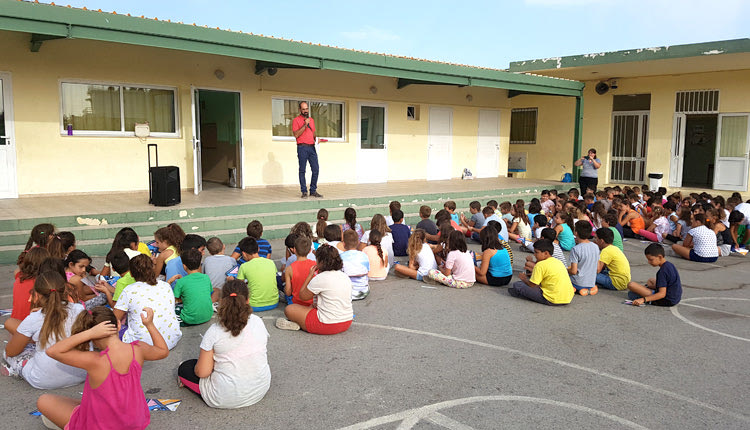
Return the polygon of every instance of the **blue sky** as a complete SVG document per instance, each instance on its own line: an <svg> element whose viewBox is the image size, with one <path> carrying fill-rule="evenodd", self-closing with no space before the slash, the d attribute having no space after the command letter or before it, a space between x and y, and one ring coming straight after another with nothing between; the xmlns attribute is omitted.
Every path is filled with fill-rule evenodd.
<svg viewBox="0 0 750 430"><path fill-rule="evenodd" d="M750 0L580 0L412 1L373 1L263 2L232 0L208 2L204 0L119 0L64 0L57 3L162 19L204 25L355 49L487 67L506 68L510 61L533 59L628 49L732 39L748 37L747 24L750 20Z"/></svg>

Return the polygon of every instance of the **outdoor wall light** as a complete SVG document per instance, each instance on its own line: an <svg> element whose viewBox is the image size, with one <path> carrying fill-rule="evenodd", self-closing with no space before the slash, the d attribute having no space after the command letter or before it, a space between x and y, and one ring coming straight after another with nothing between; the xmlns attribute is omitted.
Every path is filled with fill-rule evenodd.
<svg viewBox="0 0 750 430"><path fill-rule="evenodd" d="M465 95L467 96L465 97L467 102L472 102L473 100L473 96L471 94L467 94L469 95Z"/></svg>
<svg viewBox="0 0 750 430"><path fill-rule="evenodd" d="M215 77L220 80L223 80L225 76L225 73L220 69L216 69L214 72Z"/></svg>
<svg viewBox="0 0 750 430"><path fill-rule="evenodd" d="M369 89L369 92L372 94L376 94L378 91L377 87L373 86L372 85Z"/></svg>

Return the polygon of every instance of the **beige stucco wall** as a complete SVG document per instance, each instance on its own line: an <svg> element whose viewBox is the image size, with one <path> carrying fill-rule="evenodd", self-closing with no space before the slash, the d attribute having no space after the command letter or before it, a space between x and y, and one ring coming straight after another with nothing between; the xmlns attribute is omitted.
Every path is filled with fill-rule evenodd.
<svg viewBox="0 0 750 430"><path fill-rule="evenodd" d="M271 99L275 96L343 101L346 105L346 141L325 143L320 146L321 183L356 183L356 154L358 131L358 102L374 102L387 104L388 180L423 179L427 176L428 119L430 106L444 106L453 108L453 155L451 177L459 177L463 167L476 167L478 115L480 108L501 110L500 176L504 176L507 168L509 123L511 102L506 91L468 87L412 85L397 91L395 78L317 70L280 69L275 76L254 75L254 63L249 60L113 43L64 39L45 42L38 53L29 52L30 34L0 32L0 47L3 53L2 71L11 73L13 86L17 157L18 193L23 194L141 190L148 188L146 156L146 145L134 137L70 136L61 134L60 81L69 79L97 82L168 86L177 88L179 138L149 138L147 142L159 144L160 165L174 165L180 167L182 188L193 188L193 173L191 107L191 87L241 92L245 187L298 183L295 143L273 140L271 133ZM420 121L406 120L406 105L420 106ZM214 74L220 68L226 77L220 81ZM378 89L374 95L369 89L374 86Z"/></svg>
<svg viewBox="0 0 750 430"><path fill-rule="evenodd" d="M583 151L595 146L604 165L600 174L600 183L607 183L601 178L609 178L610 159L612 136L612 104L614 95L651 93L651 103L647 155L646 172L660 172L664 173L663 186L669 184L670 165L676 91L715 89L720 90L719 107L720 113L750 113L750 71L735 71L618 79L618 88L603 95L596 94L594 88L598 81L587 81L584 93Z"/></svg>

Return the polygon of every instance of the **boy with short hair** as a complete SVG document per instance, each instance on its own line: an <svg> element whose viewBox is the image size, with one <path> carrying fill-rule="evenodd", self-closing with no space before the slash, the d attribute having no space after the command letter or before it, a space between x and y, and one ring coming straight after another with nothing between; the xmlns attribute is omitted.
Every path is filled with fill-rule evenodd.
<svg viewBox="0 0 750 430"><path fill-rule="evenodd" d="M389 211L390 215L385 217L387 224L389 228L393 223L394 225L393 212L396 210L400 210L401 208L401 203L397 201L391 201L389 204Z"/></svg>
<svg viewBox="0 0 750 430"><path fill-rule="evenodd" d="M513 222L513 216L511 212L512 207L512 203L508 201L505 201L500 204L499 209L501 213L500 217L507 227L511 226Z"/></svg>
<svg viewBox="0 0 750 430"><path fill-rule="evenodd" d="M200 272L202 253L196 249L189 249L181 254L184 268L188 274L177 279L174 289L174 294L175 298L181 301L183 305L179 315L184 325L195 325L204 323L210 320L213 314L211 281L208 276Z"/></svg>
<svg viewBox="0 0 750 430"><path fill-rule="evenodd" d="M680 303L682 292L680 276L675 266L666 260L663 247L657 243L652 243L643 251L649 264L654 267L659 267L655 278L649 278L645 286L635 282L629 282L627 286L628 290L628 298L633 301L632 305L639 306L650 302L652 305L670 307Z"/></svg>
<svg viewBox="0 0 750 430"><path fill-rule="evenodd" d="M501 215L498 208L498 203L496 200L492 199L487 202L486 205L487 206L491 207L494 211L495 214L499 216L498 217Z"/></svg>
<svg viewBox="0 0 750 430"><path fill-rule="evenodd" d="M293 303L305 306L312 306L313 299L303 300L299 298L299 294L306 280L310 273L311 268L316 265L316 261L307 258L312 246L311 240L308 237L302 236L296 238L293 249L296 260L287 266L284 273L285 281L284 292L288 299L291 295Z"/></svg>
<svg viewBox="0 0 750 430"><path fill-rule="evenodd" d="M411 234L411 230L407 225L403 224L403 220L404 214L399 208L393 212L393 218L394 224L390 226L393 239L393 250L395 256L407 256L408 240Z"/></svg>
<svg viewBox="0 0 750 430"><path fill-rule="evenodd" d="M450 215L452 220L457 224L461 223L460 222L459 215L455 213L455 211L457 207L455 201L449 200L444 203L444 209L448 211Z"/></svg>
<svg viewBox="0 0 750 430"><path fill-rule="evenodd" d="M247 225L246 230L247 237L255 239L259 249L258 252L259 256L271 259L272 247L268 240L261 238L263 231L263 226L261 222L257 220L253 220ZM235 248L231 256L233 258L237 260L240 265L246 262L242 256L242 252L238 244Z"/></svg>
<svg viewBox="0 0 750 430"><path fill-rule="evenodd" d="M276 279L276 266L272 259L260 257L256 239L251 237L246 237L239 242L238 246L240 249L243 259L247 261L241 265L238 272L237 279L247 281L249 291L250 295L249 302L254 312L258 312L273 309L278 306L279 297Z"/></svg>
<svg viewBox="0 0 750 430"><path fill-rule="evenodd" d="M129 270L129 259L127 255L123 250L111 256L110 260L113 270L120 274L120 279L117 280L115 284L115 290L111 299L115 302L118 300L120 295L124 288L131 284L136 282Z"/></svg>
<svg viewBox="0 0 750 430"><path fill-rule="evenodd" d="M601 228L608 228L613 231L613 244L619 249L624 252L623 241L620 230L617 227L617 217L613 214L607 213L601 221Z"/></svg>
<svg viewBox="0 0 750 430"><path fill-rule="evenodd" d="M542 304L551 305L563 305L571 303L575 290L571 282L564 265L558 260L552 257L553 247L552 242L546 239L541 239L535 242L534 253L537 261L530 278L524 272L519 275L520 281L515 282L508 291L512 297L523 297Z"/></svg>
<svg viewBox="0 0 750 430"><path fill-rule="evenodd" d="M571 200L576 201L578 201L580 198L580 191L576 188L570 188L568 192L568 196Z"/></svg>
<svg viewBox="0 0 750 430"><path fill-rule="evenodd" d="M343 272L350 278L352 286L352 301L365 299L369 294L369 281L368 274L370 269L369 258L364 252L357 249L359 244L359 238L355 231L351 230L346 230L343 235L345 251L340 254L343 264ZM396 221L397 212L393 214Z"/></svg>
<svg viewBox="0 0 750 430"><path fill-rule="evenodd" d="M207 248L210 255L205 258L203 265L203 272L209 277L212 286L214 290L220 290L226 281L226 273L237 265L237 261L229 256L225 255L225 246L221 240L217 237L211 237L207 242Z"/></svg>
<svg viewBox="0 0 750 430"><path fill-rule="evenodd" d="M596 283L599 255L599 247L594 243L590 241L592 234L592 225L587 221L581 220L576 222L574 232L577 244L571 249L570 256L570 266L568 269L573 286L581 296L594 295L598 293L598 289Z"/></svg>
<svg viewBox="0 0 750 430"><path fill-rule="evenodd" d="M599 287L612 290L626 290L630 281L631 275L629 262L623 252L613 245L614 235L611 229L607 228L603 228L596 231L597 239L597 244L601 250L597 269L596 284Z"/></svg>
<svg viewBox="0 0 750 430"><path fill-rule="evenodd" d="M486 206L482 211L485 220L484 225L480 228L471 228L472 233L471 238L478 241L479 239L479 234L483 228L484 228L492 221L496 221L498 224L498 234L499 238L505 241L508 241L508 228L504 221L502 221L495 213L491 206Z"/></svg>
<svg viewBox="0 0 750 430"><path fill-rule="evenodd" d="M430 219L431 213L431 207L423 204L420 208L419 213L421 220L416 226L416 229L421 229L425 230L426 234L431 235L438 235L438 229L436 223Z"/></svg>
<svg viewBox="0 0 750 430"><path fill-rule="evenodd" d="M462 230L467 237L471 237L472 232L472 228L477 228L481 229L485 222L485 218L481 212L482 208L479 201L471 201L469 208L471 214L472 214L470 219L467 219L462 213L460 216L460 221L462 226Z"/></svg>

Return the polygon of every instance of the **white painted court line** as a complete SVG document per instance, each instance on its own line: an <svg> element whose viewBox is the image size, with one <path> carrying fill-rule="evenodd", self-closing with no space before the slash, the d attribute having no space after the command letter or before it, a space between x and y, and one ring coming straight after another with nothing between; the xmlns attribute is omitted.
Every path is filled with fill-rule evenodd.
<svg viewBox="0 0 750 430"><path fill-rule="evenodd" d="M744 314L735 313L717 309L698 305L686 303L680 303L681 305L712 311L740 317L750 318L750 315Z"/></svg>
<svg viewBox="0 0 750 430"><path fill-rule="evenodd" d="M746 422L750 422L750 417L732 411L663 389L651 386L647 384L602 371L557 359L497 345L435 333L412 329L359 322L353 322L358 326L369 327L428 336L482 347L524 356L530 358L555 364L589 373L628 384L660 394L707 409L723 414L728 415Z"/></svg>
<svg viewBox="0 0 750 430"><path fill-rule="evenodd" d="M452 429L470 429L472 428L456 421L441 414L436 415L437 411L471 403L493 401L511 401L528 402L563 407L591 414L617 423L629 428L642 430L647 428L618 416L583 406L548 399L522 396L514 396L502 395L500 396L479 396L445 401L376 418L339 429L343 430L364 430L394 422L402 421L397 430L407 430L413 428L421 419L426 419L436 424ZM463 427L447 427L453 423ZM442 416L449 421L440 421Z"/></svg>
<svg viewBox="0 0 750 430"><path fill-rule="evenodd" d="M426 416L427 420L435 424L446 428L452 430L475 430L473 427L466 425L436 411Z"/></svg>
<svg viewBox="0 0 750 430"><path fill-rule="evenodd" d="M727 337L732 339L750 342L750 339L721 332L696 323L688 319L679 313L678 307L682 305L700 307L696 305L692 305L682 302L689 302L699 300L718 300L741 301L750 301L750 299L742 298L707 297L699 297L695 298L683 299L679 305L670 308L673 315L684 322L697 328L716 334ZM717 311L718 312L724 312L722 311Z"/></svg>

